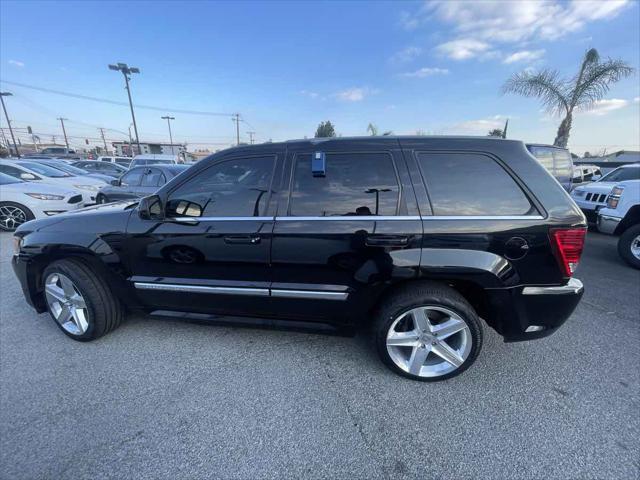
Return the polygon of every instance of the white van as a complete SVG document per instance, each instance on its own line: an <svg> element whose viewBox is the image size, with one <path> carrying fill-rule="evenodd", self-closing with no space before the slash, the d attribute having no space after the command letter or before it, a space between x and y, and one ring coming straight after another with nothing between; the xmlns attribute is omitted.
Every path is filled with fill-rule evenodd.
<svg viewBox="0 0 640 480"><path fill-rule="evenodd" d="M174 164L183 163L181 158L177 155L165 154L142 154L134 156L129 168L157 164Z"/></svg>

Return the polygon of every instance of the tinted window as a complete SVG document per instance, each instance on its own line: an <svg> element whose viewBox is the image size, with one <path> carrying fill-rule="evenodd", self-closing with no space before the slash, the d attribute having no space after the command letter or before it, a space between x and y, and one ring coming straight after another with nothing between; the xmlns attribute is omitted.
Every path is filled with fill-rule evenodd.
<svg viewBox="0 0 640 480"><path fill-rule="evenodd" d="M144 169L136 169L138 170L133 170L124 175L121 179L121 186L139 186L141 182L144 173Z"/></svg>
<svg viewBox="0 0 640 480"><path fill-rule="evenodd" d="M7 165L0 165L0 172L6 175L8 175L19 179L21 173L25 173L23 171L17 168Z"/></svg>
<svg viewBox="0 0 640 480"><path fill-rule="evenodd" d="M112 158L110 157L102 157L102 159L101 160L105 162L111 162Z"/></svg>
<svg viewBox="0 0 640 480"><path fill-rule="evenodd" d="M289 208L289 216L334 216L357 215L395 215L398 203L399 189L396 173L390 155L383 153L372 153L368 154L326 154L326 175L322 177L312 176L311 154L297 155L291 197Z"/></svg>
<svg viewBox="0 0 640 480"><path fill-rule="evenodd" d="M161 172L155 169L150 169L144 176L142 180L142 187L156 187L164 185L165 181L164 176Z"/></svg>
<svg viewBox="0 0 640 480"><path fill-rule="evenodd" d="M601 181L613 182L617 182L629 180L640 180L640 167L626 167L614 170L602 178Z"/></svg>
<svg viewBox="0 0 640 480"><path fill-rule="evenodd" d="M257 216L264 212L268 195L275 158L270 156L227 160L209 167L171 193L167 208L167 215L172 216L204 216L208 217Z"/></svg>
<svg viewBox="0 0 640 480"><path fill-rule="evenodd" d="M69 177L73 175L71 175L57 168L51 167L47 165L42 164L33 162L24 162L20 164L37 173L46 177L56 178L65 177Z"/></svg>
<svg viewBox="0 0 640 480"><path fill-rule="evenodd" d="M17 183L22 183L22 181L12 176L10 176L4 173L0 173L0 185L5 185Z"/></svg>
<svg viewBox="0 0 640 480"><path fill-rule="evenodd" d="M489 157L478 154L434 154L418 153L418 159L433 208L434 215L466 216L471 215L521 215L530 214L533 210L530 203L518 185L500 165Z"/></svg>

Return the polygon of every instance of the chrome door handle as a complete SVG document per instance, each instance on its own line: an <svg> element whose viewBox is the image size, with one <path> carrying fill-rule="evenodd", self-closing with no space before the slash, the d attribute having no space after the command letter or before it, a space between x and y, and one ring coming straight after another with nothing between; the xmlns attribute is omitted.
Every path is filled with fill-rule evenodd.
<svg viewBox="0 0 640 480"><path fill-rule="evenodd" d="M249 235L244 236L224 236L224 242L228 244L245 244L252 245L259 244L261 240L260 236Z"/></svg>
<svg viewBox="0 0 640 480"><path fill-rule="evenodd" d="M409 240L408 236L386 235L372 235L366 237L365 244L368 246L391 247L403 247L408 245Z"/></svg>

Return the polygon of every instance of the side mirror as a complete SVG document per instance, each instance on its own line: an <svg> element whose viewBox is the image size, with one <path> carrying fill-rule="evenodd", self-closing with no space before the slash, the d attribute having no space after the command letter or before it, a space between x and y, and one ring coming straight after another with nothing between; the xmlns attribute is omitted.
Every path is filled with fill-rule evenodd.
<svg viewBox="0 0 640 480"><path fill-rule="evenodd" d="M139 218L146 220L160 220L164 218L164 207L160 198L158 195L153 195L142 198L139 202L138 207Z"/></svg>
<svg viewBox="0 0 640 480"><path fill-rule="evenodd" d="M120 179L114 179L110 181L110 184L113 186L120 186L121 182L120 183Z"/></svg>
<svg viewBox="0 0 640 480"><path fill-rule="evenodd" d="M24 172L20 174L20 179L27 181L32 181L37 179L37 177L33 174L26 172Z"/></svg>

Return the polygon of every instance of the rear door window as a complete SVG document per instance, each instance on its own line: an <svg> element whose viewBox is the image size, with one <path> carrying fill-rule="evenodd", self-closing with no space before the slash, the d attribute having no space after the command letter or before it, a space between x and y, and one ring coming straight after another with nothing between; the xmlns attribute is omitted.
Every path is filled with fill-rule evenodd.
<svg viewBox="0 0 640 480"><path fill-rule="evenodd" d="M433 214L437 216L502 216L527 215L537 213L520 187L510 175L497 161L483 154L467 153L417 153L417 158L433 209Z"/></svg>
<svg viewBox="0 0 640 480"><path fill-rule="evenodd" d="M129 172L121 178L121 186L139 186L141 182L144 173L144 169L139 169L133 170Z"/></svg>
<svg viewBox="0 0 640 480"><path fill-rule="evenodd" d="M386 153L326 153L326 176L313 176L311 165L311 154L296 155L291 196L289 206L289 216L313 216L324 217L331 216L382 215L389 216L396 215L400 191L398 179L391 156Z"/></svg>
<svg viewBox="0 0 640 480"><path fill-rule="evenodd" d="M158 187L165 184L164 176L160 170L156 169L149 169L142 179L142 185L140 186L147 187Z"/></svg>

